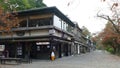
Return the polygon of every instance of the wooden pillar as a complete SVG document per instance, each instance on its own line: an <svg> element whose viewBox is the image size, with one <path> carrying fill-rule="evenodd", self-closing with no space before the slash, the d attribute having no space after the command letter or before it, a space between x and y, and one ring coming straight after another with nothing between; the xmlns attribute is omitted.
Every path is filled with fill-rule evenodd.
<svg viewBox="0 0 120 68"><path fill-rule="evenodd" d="M69 53L68 49L69 45L66 43L67 44L63 46L67 47L65 49L65 53L66 51L65 55L68 56L68 51Z"/></svg>
<svg viewBox="0 0 120 68"><path fill-rule="evenodd" d="M59 58L62 58L62 54L61 43L59 43L59 49L58 47L59 53L58 51L59 55Z"/></svg>
<svg viewBox="0 0 120 68"><path fill-rule="evenodd" d="M52 42L53 44L53 39L54 38L50 37L50 54L53 50L53 47Z"/></svg>

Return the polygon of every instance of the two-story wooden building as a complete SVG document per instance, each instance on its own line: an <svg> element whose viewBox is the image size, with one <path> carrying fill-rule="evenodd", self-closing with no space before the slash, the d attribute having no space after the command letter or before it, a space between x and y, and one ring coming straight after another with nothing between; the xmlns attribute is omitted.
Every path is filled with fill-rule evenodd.
<svg viewBox="0 0 120 68"><path fill-rule="evenodd" d="M79 24L74 22L74 25L75 23L73 34L75 35L73 36L74 42L74 48L73 46L74 54L77 55L83 53L89 52L90 47L89 49L90 45L91 46L89 42L90 40L86 38L82 31L82 29L79 29L81 28L77 25ZM89 40L89 41L88 42L88 40Z"/></svg>
<svg viewBox="0 0 120 68"><path fill-rule="evenodd" d="M59 57L71 55L71 47L73 42L72 37L73 39L73 34L71 33L73 30L74 25L71 20L70 20L55 7L48 7L46 8L34 9L22 11L17 12L18 14L19 23L19 27L17 28L12 28L12 34L8 34L2 35L2 32L0 35L0 43L1 45L5 45L5 51L6 49L9 53L9 57L16 57L25 58L27 56L31 58L48 58L50 57L50 53L51 51L55 51L56 58L57 57Z"/></svg>
<svg viewBox="0 0 120 68"><path fill-rule="evenodd" d="M18 15L17 16L19 20L19 27L15 28L12 28L12 34L5 33L7 34L3 35L0 32L0 45L4 45L5 47L5 51L8 51L8 56L10 57L14 57L23 58L27 57L35 59L49 59L51 51L54 51L55 53L56 58L59 58L63 56L68 56L74 54L80 54L81 50L80 48L83 46L87 46L81 41L82 36L81 34L82 30L68 18L55 7L49 7L45 8L42 8L27 10L17 12Z"/></svg>

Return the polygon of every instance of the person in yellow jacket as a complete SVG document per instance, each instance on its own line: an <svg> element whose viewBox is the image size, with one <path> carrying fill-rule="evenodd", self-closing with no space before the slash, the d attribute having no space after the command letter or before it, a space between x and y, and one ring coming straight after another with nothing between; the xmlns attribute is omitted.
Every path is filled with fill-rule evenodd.
<svg viewBox="0 0 120 68"><path fill-rule="evenodd" d="M51 60L54 61L55 59L55 54L52 50L51 55Z"/></svg>

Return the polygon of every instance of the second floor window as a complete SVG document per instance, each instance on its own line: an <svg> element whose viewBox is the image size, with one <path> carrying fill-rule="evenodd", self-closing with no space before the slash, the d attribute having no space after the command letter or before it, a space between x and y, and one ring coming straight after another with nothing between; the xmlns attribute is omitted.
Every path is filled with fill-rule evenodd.
<svg viewBox="0 0 120 68"><path fill-rule="evenodd" d="M26 26L31 27L33 27L46 26L51 24L51 19L49 18L45 18L47 19L30 19L27 24L27 21L25 20L20 23L20 27L28 27Z"/></svg>
<svg viewBox="0 0 120 68"><path fill-rule="evenodd" d="M34 27L45 26L50 25L50 19L32 19L34 20L30 20L29 25L29 27Z"/></svg>

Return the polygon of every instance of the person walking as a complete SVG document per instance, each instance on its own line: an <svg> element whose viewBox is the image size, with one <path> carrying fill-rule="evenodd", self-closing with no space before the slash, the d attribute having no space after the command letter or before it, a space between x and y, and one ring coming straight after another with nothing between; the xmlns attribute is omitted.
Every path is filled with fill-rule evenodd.
<svg viewBox="0 0 120 68"><path fill-rule="evenodd" d="M51 60L54 61L55 59L55 54L53 50L51 53Z"/></svg>

